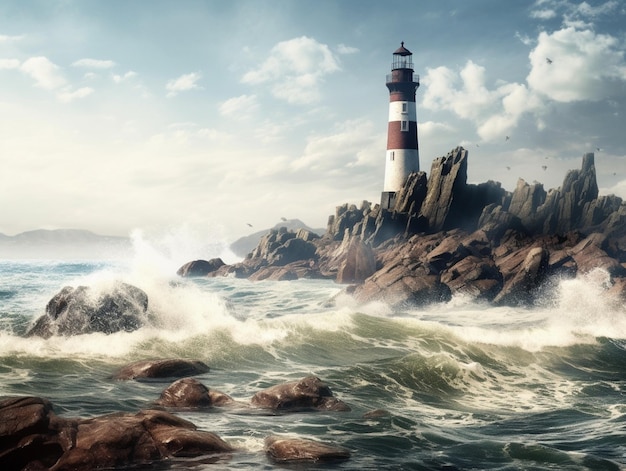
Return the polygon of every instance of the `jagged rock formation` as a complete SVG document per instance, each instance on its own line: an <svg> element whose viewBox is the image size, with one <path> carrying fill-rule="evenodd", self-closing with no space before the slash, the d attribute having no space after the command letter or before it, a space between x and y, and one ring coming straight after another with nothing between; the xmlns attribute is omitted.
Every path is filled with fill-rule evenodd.
<svg viewBox="0 0 626 471"><path fill-rule="evenodd" d="M394 209L387 210L363 200L360 206L343 204L329 217L326 233L320 238L309 239L302 235L287 231L272 231L263 238L257 247L242 263L220 268L208 276L231 274L257 279L334 278L337 282L357 284L347 290L360 301L383 300L392 305L420 304L448 300L452 294L461 293L498 304L512 305L533 303L545 282L555 275L573 277L596 268L605 269L611 274L616 291L626 299L624 291L626 272L626 204L615 195L599 196L593 154L584 154L581 169L568 172L561 187L546 192L540 183L529 184L520 179L513 193L504 190L498 182L490 181L476 185L467 183L468 152L460 146L434 161L429 179L423 171L411 174L397 196Z"/></svg>

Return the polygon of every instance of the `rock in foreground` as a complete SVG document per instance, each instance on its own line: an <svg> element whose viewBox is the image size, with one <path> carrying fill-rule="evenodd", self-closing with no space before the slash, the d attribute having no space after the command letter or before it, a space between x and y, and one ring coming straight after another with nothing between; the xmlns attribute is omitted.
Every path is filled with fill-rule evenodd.
<svg viewBox="0 0 626 471"><path fill-rule="evenodd" d="M192 423L162 411L146 410L133 414L121 413L86 419L69 419L56 416L52 410L52 405L47 400L36 397L20 397L0 400L0 462L6 470L71 470L76 471L142 465L173 457L200 457L205 455L226 454L233 451L232 447L215 434L197 430Z"/></svg>

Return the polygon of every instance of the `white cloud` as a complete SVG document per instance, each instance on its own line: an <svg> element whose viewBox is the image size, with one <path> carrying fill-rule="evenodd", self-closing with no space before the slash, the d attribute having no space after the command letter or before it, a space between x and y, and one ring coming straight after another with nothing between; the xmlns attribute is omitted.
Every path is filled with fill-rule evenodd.
<svg viewBox="0 0 626 471"><path fill-rule="evenodd" d="M16 69L20 67L20 61L16 59L0 59L0 70L7 69Z"/></svg>
<svg viewBox="0 0 626 471"><path fill-rule="evenodd" d="M77 99L80 99L90 95L95 91L89 87L83 87L74 91L67 91L65 90L57 94L59 100L64 103L68 103Z"/></svg>
<svg viewBox="0 0 626 471"><path fill-rule="evenodd" d="M601 192L603 194L613 194L620 197L625 200L626 200L626 180L622 180L611 187L606 189L602 189Z"/></svg>
<svg viewBox="0 0 626 471"><path fill-rule="evenodd" d="M446 67L440 67L433 69L428 69L423 81L427 85L423 98L423 106L430 109L442 109L452 111L462 118L467 119L476 119L485 114L486 109L492 107L498 97L497 93L489 91L485 85L485 68L472 62L468 61L458 74Z"/></svg>
<svg viewBox="0 0 626 471"><path fill-rule="evenodd" d="M23 39L25 37L22 35L14 36L4 35L0 35L0 43L7 43L19 41Z"/></svg>
<svg viewBox="0 0 626 471"><path fill-rule="evenodd" d="M601 15L608 14L615 10L619 5L617 1L612 0L596 6L592 6L584 0L581 4L574 6L576 13L586 17L595 17Z"/></svg>
<svg viewBox="0 0 626 471"><path fill-rule="evenodd" d="M249 116L258 110L259 106L256 95L243 95L231 98L225 101L220 105L219 110L221 115L239 119L243 119Z"/></svg>
<svg viewBox="0 0 626 471"><path fill-rule="evenodd" d="M198 79L199 81L201 77L200 73L193 73L185 74L175 79L170 80L166 85L168 92L167 96L170 97L176 96L180 92L187 91L195 89L202 89L197 85Z"/></svg>
<svg viewBox="0 0 626 471"><path fill-rule="evenodd" d="M65 85L66 81L60 72L60 68L45 57L31 57L21 65L20 70L27 74L36 81L36 85L42 88L50 90L58 88Z"/></svg>
<svg viewBox="0 0 626 471"><path fill-rule="evenodd" d="M437 122L431 121L427 121L419 124L419 131L420 137L429 137L441 132L449 132L453 130L452 126L446 123Z"/></svg>
<svg viewBox="0 0 626 471"><path fill-rule="evenodd" d="M360 50L359 49L355 47L349 46L343 44L339 44L337 48L337 52L340 54L352 54L360 52Z"/></svg>
<svg viewBox="0 0 626 471"><path fill-rule="evenodd" d="M539 34L537 45L530 53L531 70L527 78L529 88L541 93L553 100L561 102L569 102L585 100L595 101L610 97L615 90L614 84L626 81L626 64L623 51L617 39L609 35L596 33L589 29L582 30L569 26L549 34L545 32ZM547 62L548 57L553 63Z"/></svg>
<svg viewBox="0 0 626 471"><path fill-rule="evenodd" d="M422 104L427 109L452 111L459 117L473 122L481 139L490 141L501 138L517 126L522 116L531 113L539 130L545 126L542 115L550 102L566 102L597 101L610 98L621 90L626 82L626 63L620 43L615 37L605 34L597 34L591 30L566 26L552 33L541 32L537 38L536 45L529 55L531 69L526 79L527 84L503 83L488 87L486 68L469 61L458 72L444 66L428 70L423 82L427 85Z"/></svg>
<svg viewBox="0 0 626 471"><path fill-rule="evenodd" d="M278 98L294 104L308 104L318 101L321 97L319 86L325 76L341 69L339 63L327 45L318 42L312 38L304 36L276 44L272 49L269 56L257 69L247 72L242 79L242 83L257 84L269 83L273 94Z"/></svg>
<svg viewBox="0 0 626 471"><path fill-rule="evenodd" d="M554 10L550 9L542 9L540 10L535 10L531 12L530 16L533 18L545 20L551 19L556 17L558 13Z"/></svg>
<svg viewBox="0 0 626 471"><path fill-rule="evenodd" d="M336 176L347 177L355 167L365 167L370 169L384 160L384 150L381 143L384 143L384 137L375 131L373 123L365 120L349 120L337 125L334 133L314 136L309 137L302 156L290 163L290 168L294 170L305 170L312 179L313 172L327 177ZM379 152L367 152L367 149L379 145Z"/></svg>
<svg viewBox="0 0 626 471"><path fill-rule="evenodd" d="M133 71L129 71L122 75L116 74L113 75L113 81L116 83L120 83L125 81L138 75L137 74L137 73Z"/></svg>
<svg viewBox="0 0 626 471"><path fill-rule="evenodd" d="M84 58L74 62L72 66L76 67L89 68L102 69L106 69L111 68L116 66L115 62L111 60L101 60L88 58Z"/></svg>

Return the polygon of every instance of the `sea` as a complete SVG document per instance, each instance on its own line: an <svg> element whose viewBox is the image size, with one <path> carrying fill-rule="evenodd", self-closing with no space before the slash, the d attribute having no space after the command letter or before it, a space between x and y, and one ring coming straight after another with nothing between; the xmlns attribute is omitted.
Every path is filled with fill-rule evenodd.
<svg viewBox="0 0 626 471"><path fill-rule="evenodd" d="M211 369L197 380L244 403L263 388L315 374L352 410L346 412L253 413L237 408L174 411L203 430L216 433L238 450L212 463L196 459L173 459L141 469L186 470L382 470L626 470L626 304L606 294L611 277L598 269L578 279L554 280L537 307L495 307L458 296L444 304L396 309L379 302L361 305L343 293L343 287L330 280L261 281L231 278L179 278L175 270L192 259L225 256L226 245L215 242L198 254L182 254L139 236L130 255L118 258L68 259L42 258L0 259L0 396L42 396L51 401L58 416L83 418L118 412L134 412L151 407L170 381L114 381L110 376L125 364L146 359L181 358L204 361ZM23 336L33 321L44 313L47 301L65 286L87 286L101 290L119 280L138 286L148 294L151 323L135 331L42 339ZM304 438L347 448L352 457L342 462L289 464L272 462L264 453L264 438L269 435Z"/></svg>

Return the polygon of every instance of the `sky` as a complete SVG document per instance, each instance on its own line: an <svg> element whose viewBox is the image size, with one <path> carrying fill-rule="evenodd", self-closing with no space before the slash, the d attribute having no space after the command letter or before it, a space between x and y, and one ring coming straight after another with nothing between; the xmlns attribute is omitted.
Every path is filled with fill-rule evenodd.
<svg viewBox="0 0 626 471"><path fill-rule="evenodd" d="M562 1L443 0L439 1L317 0L148 1L134 0L1 0L0 5L0 233L11 235L34 229L86 229L102 235L129 235L133 230L190 227L230 240L275 225L282 218L298 218L313 228L323 228L336 207L344 203L379 202L383 184L389 97L384 78L390 71L393 52L404 40L421 81L416 95L421 169L429 173L432 161L460 145L469 150L468 183L496 180L511 192L519 180L542 182L546 190L560 186L568 170L580 168L583 154L594 151L600 193L626 197L626 2L614 0Z"/></svg>

